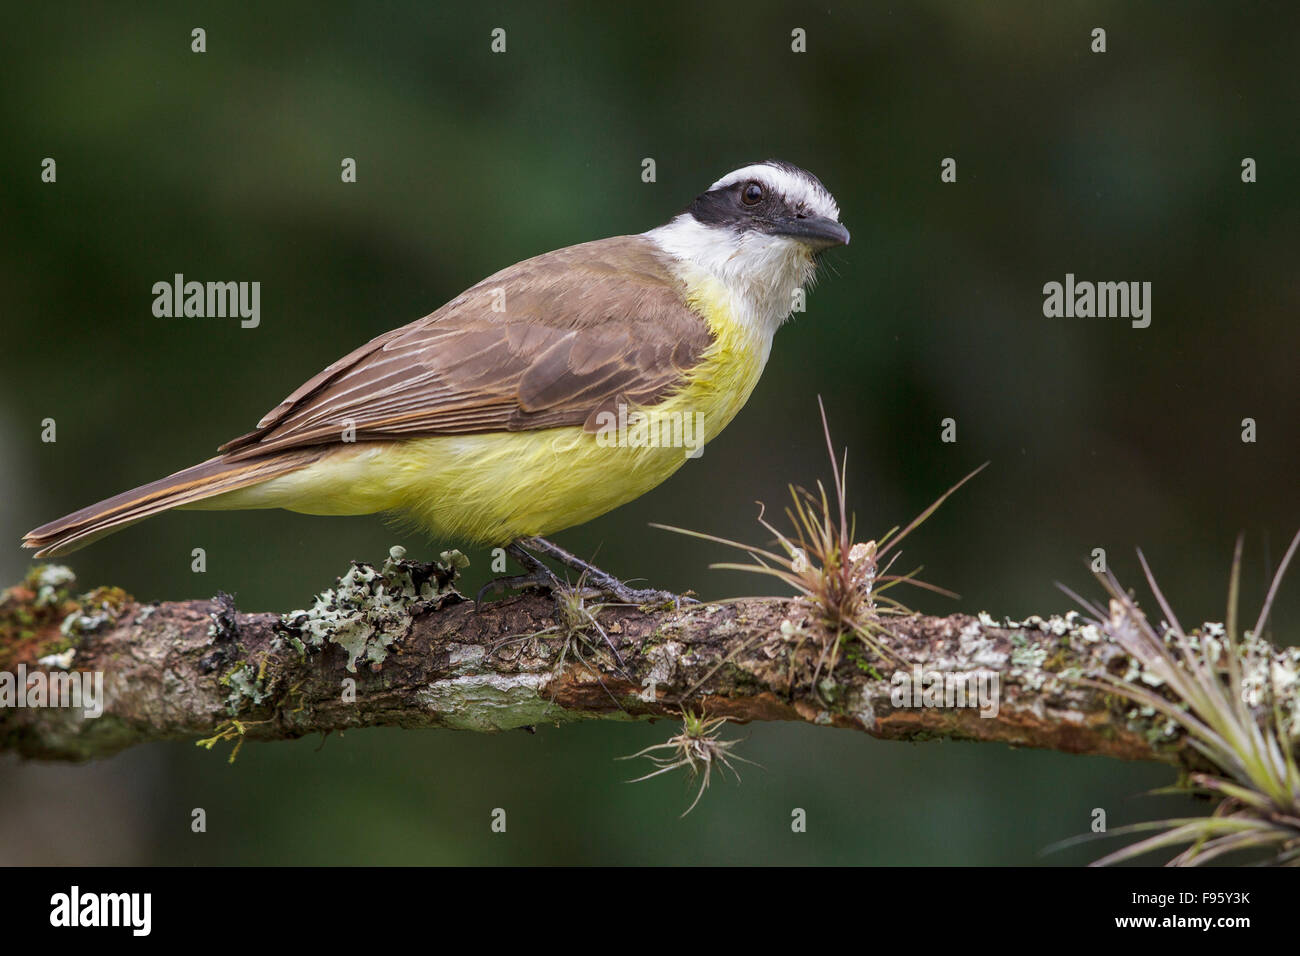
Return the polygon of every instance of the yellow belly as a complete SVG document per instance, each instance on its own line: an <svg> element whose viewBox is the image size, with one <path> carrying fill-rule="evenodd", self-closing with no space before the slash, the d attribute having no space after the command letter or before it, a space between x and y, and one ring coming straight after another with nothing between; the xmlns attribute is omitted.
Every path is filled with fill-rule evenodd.
<svg viewBox="0 0 1300 956"><path fill-rule="evenodd" d="M199 503L198 508L227 509L280 507L303 513L333 515L390 512L407 518L441 540L502 545L521 537L550 534L590 520L636 498L663 482L688 460L688 452L715 437L744 405L760 377L770 343L730 319L721 290L705 286L706 298L696 298L696 306L710 321L716 338L681 389L653 408L630 409L621 431L613 421L600 433L584 432L580 427L428 437L385 444L343 446L334 455L299 471ZM646 416L638 427L636 411Z"/></svg>

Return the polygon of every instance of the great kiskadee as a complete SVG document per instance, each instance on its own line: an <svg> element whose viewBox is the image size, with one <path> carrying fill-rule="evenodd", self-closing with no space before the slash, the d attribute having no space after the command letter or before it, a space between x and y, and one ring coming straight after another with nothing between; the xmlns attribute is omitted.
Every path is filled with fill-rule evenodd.
<svg viewBox="0 0 1300 956"><path fill-rule="evenodd" d="M441 539L504 546L535 573L543 567L528 551L538 551L591 573L590 582L629 600L642 596L539 537L588 521L651 490L676 471L688 457L675 435L697 446L721 432L750 397L768 358L774 334L815 272L817 253L850 240L833 197L815 176L786 162L768 161L739 168L720 179L670 222L644 233L583 243L524 260L490 276L426 317L379 336L311 378L259 421L256 429L221 446L216 457L36 528L22 542L42 556L63 554L172 507L215 510L277 508L319 515L395 513ZM611 435L608 425L635 425Z"/></svg>

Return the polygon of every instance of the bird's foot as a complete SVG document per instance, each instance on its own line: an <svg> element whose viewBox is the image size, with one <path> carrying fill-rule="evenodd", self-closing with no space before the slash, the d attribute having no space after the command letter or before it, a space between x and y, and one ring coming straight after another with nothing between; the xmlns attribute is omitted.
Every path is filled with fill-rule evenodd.
<svg viewBox="0 0 1300 956"><path fill-rule="evenodd" d="M520 590L532 587L557 595L563 590L564 586L553 572L544 564L516 544L512 544L506 547L506 552L525 568L525 574L499 577L489 581L478 590L475 601L477 607L481 605L485 594L489 592L498 593L508 590Z"/></svg>
<svg viewBox="0 0 1300 956"><path fill-rule="evenodd" d="M532 555L530 551L542 554L579 573L580 585L598 595L607 595L619 603L637 606L670 604L677 609L688 603L698 603L696 599L688 594L680 595L664 590L644 588L634 588L605 571L581 559L557 545L543 538L535 537L517 541L510 547L526 556L532 564L545 570L545 566ZM527 568L530 563L521 561Z"/></svg>

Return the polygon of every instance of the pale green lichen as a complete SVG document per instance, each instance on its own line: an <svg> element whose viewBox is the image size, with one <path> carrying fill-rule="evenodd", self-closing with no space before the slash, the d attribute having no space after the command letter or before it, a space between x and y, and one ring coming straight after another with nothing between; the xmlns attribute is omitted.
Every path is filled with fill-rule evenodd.
<svg viewBox="0 0 1300 956"><path fill-rule="evenodd" d="M265 677L264 668L256 670L247 662L236 667L222 678L221 682L232 689L226 700L227 707L232 717L238 715L246 702L252 706L260 705L268 696L264 681Z"/></svg>
<svg viewBox="0 0 1300 956"><path fill-rule="evenodd" d="M60 632L64 637L72 638L95 632L113 621L115 616L107 606L92 610L83 609L75 611L65 617L60 627Z"/></svg>
<svg viewBox="0 0 1300 956"><path fill-rule="evenodd" d="M82 635L93 633L114 622L130 602L130 596L119 587L100 587L77 598L78 608L65 616L60 626L60 631L64 637L73 640Z"/></svg>
<svg viewBox="0 0 1300 956"><path fill-rule="evenodd" d="M1041 667L1048 655L1047 648L1040 645L1030 645L1016 648L1011 655L1011 662L1014 667L1037 669Z"/></svg>
<svg viewBox="0 0 1300 956"><path fill-rule="evenodd" d="M541 693L542 686L550 680L549 675L533 674L474 674L437 682L416 693L417 701L437 714L447 728L487 732L513 729L545 722L573 719L562 707L554 704Z"/></svg>
<svg viewBox="0 0 1300 956"><path fill-rule="evenodd" d="M67 670L71 668L73 660L76 655L76 648L69 648L60 653L51 653L39 658L36 663L40 666L49 668L52 667Z"/></svg>
<svg viewBox="0 0 1300 956"><path fill-rule="evenodd" d="M302 639L299 644L318 649L330 643L340 645L347 653L346 670L355 673L358 660L378 664L386 659L389 647L406 633L417 608L454 592L453 583L460 568L468 565L468 559L458 551L443 551L439 561L431 566L405 560L405 549L396 545L380 570L359 562L332 588L321 593L310 608L294 611L282 617L283 626Z"/></svg>
<svg viewBox="0 0 1300 956"><path fill-rule="evenodd" d="M38 607L56 606L68 597L68 592L76 582L75 572L65 566L52 564L43 566L36 570L30 579L36 593L34 604Z"/></svg>
<svg viewBox="0 0 1300 956"><path fill-rule="evenodd" d="M963 658L978 666L1000 669L1007 662L1007 654L998 650L996 642L986 636L980 624L973 622L963 628L959 636L959 649Z"/></svg>
<svg viewBox="0 0 1300 956"><path fill-rule="evenodd" d="M1078 630L1079 639L1085 644L1092 645L1090 644L1106 643L1106 637L1102 630L1094 623L1087 623Z"/></svg>

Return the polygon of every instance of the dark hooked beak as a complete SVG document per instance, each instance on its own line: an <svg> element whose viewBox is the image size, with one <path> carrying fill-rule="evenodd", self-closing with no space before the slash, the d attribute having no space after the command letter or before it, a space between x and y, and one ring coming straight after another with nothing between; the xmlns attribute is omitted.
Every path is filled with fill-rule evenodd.
<svg viewBox="0 0 1300 956"><path fill-rule="evenodd" d="M808 216L780 220L773 225L772 232L776 234L791 237L811 247L815 252L838 245L848 245L850 240L850 234L846 228L837 221L826 217Z"/></svg>

